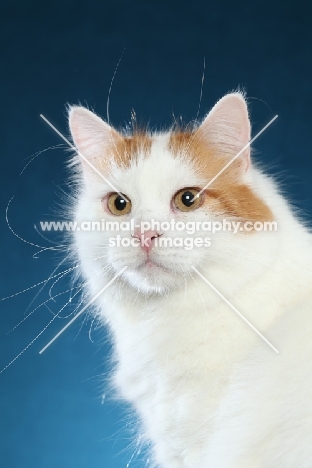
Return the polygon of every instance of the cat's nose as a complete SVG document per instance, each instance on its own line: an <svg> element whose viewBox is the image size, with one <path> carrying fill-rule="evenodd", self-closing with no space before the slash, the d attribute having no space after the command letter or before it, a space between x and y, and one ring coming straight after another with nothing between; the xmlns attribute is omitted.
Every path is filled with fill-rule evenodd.
<svg viewBox="0 0 312 468"><path fill-rule="evenodd" d="M143 232L142 233L140 229L134 231L133 236L135 238L139 239L141 248L146 252L148 252L151 250L155 243L155 239L161 236L161 233L158 232L154 230L147 230Z"/></svg>

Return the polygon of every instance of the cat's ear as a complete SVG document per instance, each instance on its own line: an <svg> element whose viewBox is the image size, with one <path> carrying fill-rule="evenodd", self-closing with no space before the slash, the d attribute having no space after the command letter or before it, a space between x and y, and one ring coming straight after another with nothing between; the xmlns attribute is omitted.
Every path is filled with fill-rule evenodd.
<svg viewBox="0 0 312 468"><path fill-rule="evenodd" d="M235 92L225 96L219 100L208 114L200 126L197 131L197 135L211 147L215 148L216 152L230 159L235 157L250 141L250 133L251 131L247 105L245 100L243 94L239 92ZM240 168L241 175L246 173L250 165L250 146L248 145L237 159L235 166Z"/></svg>
<svg viewBox="0 0 312 468"><path fill-rule="evenodd" d="M68 116L69 126L73 141L75 146L78 150L82 165L84 169L89 170L91 165L96 167L105 165L105 161L108 163L113 157L119 144L123 142L123 137L115 130L98 116L86 108L78 106L74 106L69 108Z"/></svg>

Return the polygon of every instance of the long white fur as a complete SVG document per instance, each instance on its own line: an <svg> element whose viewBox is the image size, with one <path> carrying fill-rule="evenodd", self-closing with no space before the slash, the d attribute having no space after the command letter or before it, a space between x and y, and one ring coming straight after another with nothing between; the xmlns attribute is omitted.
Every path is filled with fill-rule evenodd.
<svg viewBox="0 0 312 468"><path fill-rule="evenodd" d="M143 266L144 252L137 248L108 248L109 232L76 232L76 248L82 263L82 274L90 281L90 294L95 294L124 266L129 266L122 277L98 299L98 314L111 329L117 364L113 379L121 396L134 405L141 419L143 436L153 445L153 467L174 468L311 467L312 463L312 323L311 309L312 289L312 236L297 219L275 183L252 164L248 173L254 191L269 205L278 224L278 232L257 232L250 235L221 232L211 236L212 244L209 249L186 250L179 248L153 249L151 258L160 266L151 269ZM114 167L109 176L111 182L132 201L132 217L139 221L154 219L164 221L175 217L182 220L213 220L217 217L200 209L189 213L171 214L170 203L173 194L182 187L201 186L207 182L185 154L174 156L169 152L169 134L154 134L150 156L143 154L128 167ZM114 216L104 212L100 199L112 189L98 176L90 173L81 188L75 215L76 221L95 220L115 220ZM192 266L196 267L233 305L279 349L280 355L275 354L192 270ZM71 125L74 141L82 130ZM83 115L81 108L71 110L71 122L77 112ZM89 137L92 141L92 126L88 125ZM163 235L178 235L182 233L169 232ZM90 113L84 115L90 124ZM194 236L208 234L198 231ZM250 133L244 126L242 133ZM227 116L229 108L221 114ZM131 234L120 232L124 237Z"/></svg>

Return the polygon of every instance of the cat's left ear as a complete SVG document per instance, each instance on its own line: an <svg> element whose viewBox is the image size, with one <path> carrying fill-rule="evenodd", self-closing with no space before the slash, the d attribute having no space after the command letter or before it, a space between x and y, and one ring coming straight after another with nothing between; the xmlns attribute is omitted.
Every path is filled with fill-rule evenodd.
<svg viewBox="0 0 312 468"><path fill-rule="evenodd" d="M226 157L229 160L233 158L244 148L244 150L237 159L235 166L239 167L239 171L242 175L246 173L250 166L250 147L248 144L250 140L251 127L248 112L247 104L243 94L239 92L235 92L226 95L217 102L206 117L196 132L199 138L215 149L216 153Z"/></svg>

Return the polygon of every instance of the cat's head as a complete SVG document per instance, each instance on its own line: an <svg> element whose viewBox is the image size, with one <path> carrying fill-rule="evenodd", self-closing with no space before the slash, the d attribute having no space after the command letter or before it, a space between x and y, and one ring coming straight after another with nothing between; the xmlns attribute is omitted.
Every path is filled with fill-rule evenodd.
<svg viewBox="0 0 312 468"><path fill-rule="evenodd" d="M200 125L190 131L172 130L165 133L152 133L136 131L130 133L118 132L92 112L82 107L71 107L69 113L69 124L74 143L79 152L75 160L81 176L81 188L76 211L76 220L81 228L76 231L76 242L83 267L88 277L96 275L105 279L107 271L114 275L127 265L123 277L130 286L144 293L161 293L183 285L193 266L198 267L228 260L229 245L241 242L246 232L235 234L228 230L209 231L209 223L227 220L254 221L265 221L273 218L270 209L252 189L252 183L249 142L250 138L250 124L246 102L242 93L233 93L225 96L215 105ZM106 222L115 222L114 230L110 230L111 226Z"/></svg>

